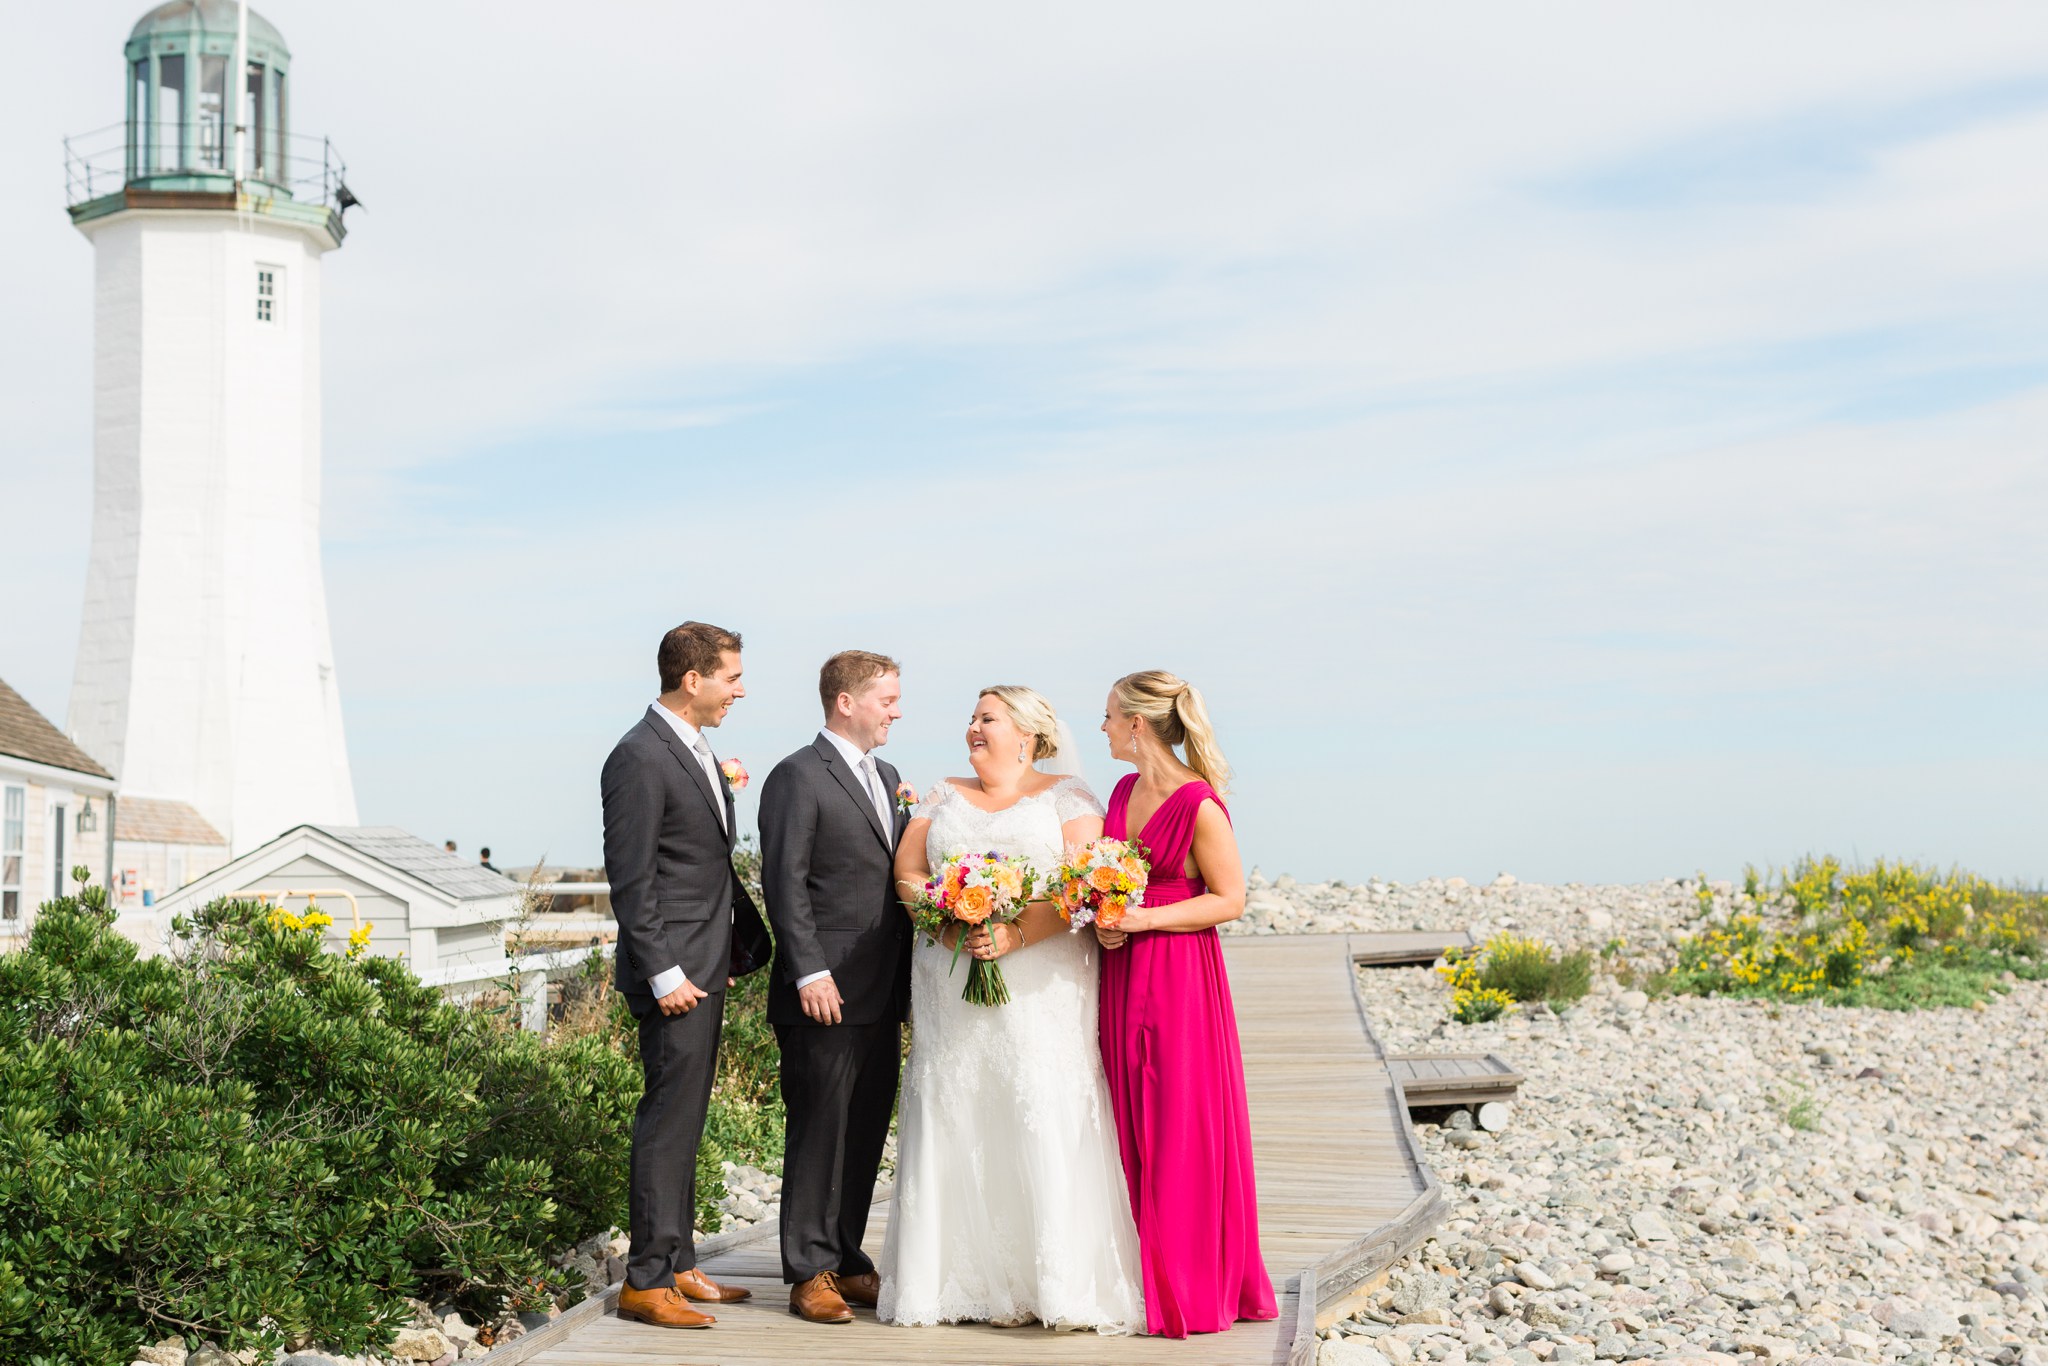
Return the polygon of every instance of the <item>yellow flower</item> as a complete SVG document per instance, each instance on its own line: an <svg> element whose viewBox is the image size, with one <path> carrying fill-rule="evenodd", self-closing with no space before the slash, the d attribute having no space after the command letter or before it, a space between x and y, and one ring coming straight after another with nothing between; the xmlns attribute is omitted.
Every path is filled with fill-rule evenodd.
<svg viewBox="0 0 2048 1366"><path fill-rule="evenodd" d="M348 942L348 957L356 957L365 951L369 945L373 927L372 923L366 922L360 924L351 931Z"/></svg>

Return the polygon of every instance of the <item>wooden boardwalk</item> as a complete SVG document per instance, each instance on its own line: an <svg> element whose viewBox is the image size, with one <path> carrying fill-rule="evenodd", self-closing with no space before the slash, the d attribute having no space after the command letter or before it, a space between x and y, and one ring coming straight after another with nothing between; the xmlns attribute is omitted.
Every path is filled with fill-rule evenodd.
<svg viewBox="0 0 2048 1366"><path fill-rule="evenodd" d="M1410 1053L1390 1055L1387 1060L1391 1073L1402 1086L1410 1106L1472 1105L1491 1101L1513 1101L1524 1078L1496 1054Z"/></svg>
<svg viewBox="0 0 2048 1366"><path fill-rule="evenodd" d="M699 1260L714 1277L753 1289L751 1302L716 1308L719 1324L708 1331L665 1330L619 1319L610 1309L616 1291L578 1306L553 1323L493 1354L504 1366L590 1366L744 1362L1177 1363L1304 1363L1314 1360L1316 1319L1337 1316L1361 1288L1428 1236L1445 1211L1436 1180L1419 1156L1402 1096L1359 1001L1354 962L1372 960L1377 935L1250 936L1223 939L1243 1047L1259 1184L1262 1246L1282 1306L1279 1320L1181 1342L970 1325L912 1329L888 1328L864 1310L850 1326L810 1325L789 1314L772 1222L706 1241ZM886 1197L875 1206L867 1247L878 1256L889 1210Z"/></svg>

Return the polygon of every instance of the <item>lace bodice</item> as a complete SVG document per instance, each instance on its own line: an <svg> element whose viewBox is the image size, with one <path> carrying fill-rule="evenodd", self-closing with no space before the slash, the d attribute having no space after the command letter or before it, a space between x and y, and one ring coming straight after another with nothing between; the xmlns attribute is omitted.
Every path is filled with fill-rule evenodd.
<svg viewBox="0 0 2048 1366"><path fill-rule="evenodd" d="M1043 876L1049 876L1066 851L1062 828L1066 822L1088 816L1103 817L1104 809L1081 777L1067 777L1042 792L1021 798L1010 806L993 812L982 810L950 783L942 781L914 810L911 817L930 819L926 840L927 857L934 866L943 857L963 852L994 852L1027 860Z"/></svg>

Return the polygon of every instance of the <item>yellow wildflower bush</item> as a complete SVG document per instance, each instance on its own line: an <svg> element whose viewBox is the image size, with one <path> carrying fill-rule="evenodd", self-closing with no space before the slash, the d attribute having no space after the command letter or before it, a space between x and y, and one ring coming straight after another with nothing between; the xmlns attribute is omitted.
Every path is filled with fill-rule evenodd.
<svg viewBox="0 0 2048 1366"><path fill-rule="evenodd" d="M1670 982L1677 990L1701 994L1761 995L1915 1005L1953 1003L1980 998L1985 983L2002 970L2041 976L2044 931L2048 931L2048 895L1998 886L1961 869L1945 872L1904 861L1878 861L1866 868L1845 870L1839 859L1804 859L1781 874L1770 905L1786 923L1767 924L1765 914L1742 914L1681 943Z"/></svg>

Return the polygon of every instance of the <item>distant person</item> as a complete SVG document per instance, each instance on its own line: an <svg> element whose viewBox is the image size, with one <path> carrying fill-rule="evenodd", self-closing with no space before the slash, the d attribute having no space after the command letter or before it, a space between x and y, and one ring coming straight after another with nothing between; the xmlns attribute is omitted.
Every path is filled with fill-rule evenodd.
<svg viewBox="0 0 2048 1366"><path fill-rule="evenodd" d="M453 854L457 852L457 845L455 841L451 839L444 842L444 847L445 851Z"/></svg>
<svg viewBox="0 0 2048 1366"><path fill-rule="evenodd" d="M491 851L487 846L480 849L480 866L484 869L493 873L502 873L491 863Z"/></svg>
<svg viewBox="0 0 2048 1366"><path fill-rule="evenodd" d="M747 1289L719 1285L697 1268L693 1232L697 1159L716 1067L726 989L731 979L764 965L771 949L766 929L733 864L736 822L731 792L707 738L743 695L740 636L701 622L686 622L664 635L657 654L661 693L609 754L601 774L605 868L619 935L614 979L636 1022L645 1085L633 1122L629 1176L629 1243L626 1278L616 1303L619 1317L675 1328L709 1328L716 1320L689 1301L724 1303L748 1298Z"/></svg>

